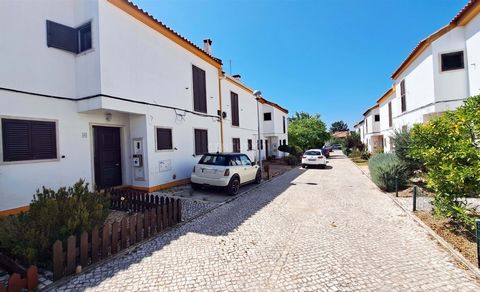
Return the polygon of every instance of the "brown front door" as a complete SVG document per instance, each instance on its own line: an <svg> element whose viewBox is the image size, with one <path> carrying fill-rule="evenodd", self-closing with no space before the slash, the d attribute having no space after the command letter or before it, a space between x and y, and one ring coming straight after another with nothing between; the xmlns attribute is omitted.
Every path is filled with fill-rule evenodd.
<svg viewBox="0 0 480 292"><path fill-rule="evenodd" d="M120 128L112 127L107 127L93 126L94 138L94 158L95 180L96 187L102 188L122 185L121 159L120 136Z"/></svg>

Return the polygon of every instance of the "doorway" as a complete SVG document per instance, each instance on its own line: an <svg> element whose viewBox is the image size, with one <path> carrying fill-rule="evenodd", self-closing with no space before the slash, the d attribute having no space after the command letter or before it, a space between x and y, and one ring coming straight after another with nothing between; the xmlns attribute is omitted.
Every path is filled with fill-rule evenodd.
<svg viewBox="0 0 480 292"><path fill-rule="evenodd" d="M122 185L121 151L120 127L111 127L93 126L94 140L94 161L95 181L96 187L101 188L111 187L115 186Z"/></svg>

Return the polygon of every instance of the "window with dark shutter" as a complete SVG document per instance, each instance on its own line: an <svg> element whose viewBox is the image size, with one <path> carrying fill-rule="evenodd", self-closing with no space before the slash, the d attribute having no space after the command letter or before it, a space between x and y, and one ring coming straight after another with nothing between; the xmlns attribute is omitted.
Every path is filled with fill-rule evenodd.
<svg viewBox="0 0 480 292"><path fill-rule="evenodd" d="M263 141L261 138L260 143L260 149L263 150Z"/></svg>
<svg viewBox="0 0 480 292"><path fill-rule="evenodd" d="M56 132L56 126L55 122L25 120L13 119L2 119L2 135L3 161L7 162L33 160L53 159L57 159Z"/></svg>
<svg viewBox="0 0 480 292"><path fill-rule="evenodd" d="M381 121L380 120L380 115L375 115L374 117L374 121L377 122Z"/></svg>
<svg viewBox="0 0 480 292"><path fill-rule="evenodd" d="M206 90L206 86L205 71L193 65L192 64L193 80L193 85L194 107L194 111L200 112L207 113L207 105Z"/></svg>
<svg viewBox="0 0 480 292"><path fill-rule="evenodd" d="M286 133L286 120L285 116L281 117L283 118L283 133Z"/></svg>
<svg viewBox="0 0 480 292"><path fill-rule="evenodd" d="M168 150L173 149L172 142L172 130L170 129L162 128L158 128L156 129L157 139L157 150Z"/></svg>
<svg viewBox="0 0 480 292"><path fill-rule="evenodd" d="M391 102L388 103L388 107L389 123L389 127L392 127L393 125L392 107L392 106Z"/></svg>
<svg viewBox="0 0 480 292"><path fill-rule="evenodd" d="M283 140L283 145L287 145L286 139Z"/></svg>
<svg viewBox="0 0 480 292"><path fill-rule="evenodd" d="M233 152L238 153L240 153L241 149L240 151L240 139L238 138L234 138L232 139L233 147Z"/></svg>
<svg viewBox="0 0 480 292"><path fill-rule="evenodd" d="M232 126L239 126L239 111L238 98L238 94L231 92L231 108L232 114Z"/></svg>
<svg viewBox="0 0 480 292"><path fill-rule="evenodd" d="M207 153L208 153L208 131L206 130L196 129L194 130L195 148L195 154L197 155L201 155Z"/></svg>
<svg viewBox="0 0 480 292"><path fill-rule="evenodd" d="M248 150L252 150L253 148L253 146L252 139L248 139L247 141L248 143Z"/></svg>
<svg viewBox="0 0 480 292"><path fill-rule="evenodd" d="M271 113L264 113L264 121L271 121Z"/></svg>
<svg viewBox="0 0 480 292"><path fill-rule="evenodd" d="M78 52L83 52L88 50L92 48L92 42L91 27L91 23L87 23L77 29L78 37L79 44L78 45L79 49Z"/></svg>
<svg viewBox="0 0 480 292"><path fill-rule="evenodd" d="M401 111L404 112L406 111L406 95L405 84L405 80L402 80L400 84L401 100Z"/></svg>
<svg viewBox="0 0 480 292"><path fill-rule="evenodd" d="M77 53L78 51L78 46L77 31L75 28L69 27L52 21L46 20L47 28L47 46L68 51L70 52Z"/></svg>
<svg viewBox="0 0 480 292"><path fill-rule="evenodd" d="M443 71L447 71L459 69L463 69L464 67L464 55L463 51L457 51L459 52L454 52L445 54L441 54L441 70Z"/></svg>

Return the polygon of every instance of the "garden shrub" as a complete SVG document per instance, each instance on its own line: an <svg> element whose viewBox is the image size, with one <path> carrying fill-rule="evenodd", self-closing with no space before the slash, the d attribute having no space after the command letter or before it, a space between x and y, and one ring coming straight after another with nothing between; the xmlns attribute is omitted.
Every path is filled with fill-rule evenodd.
<svg viewBox="0 0 480 292"><path fill-rule="evenodd" d="M289 154L291 155L289 155L285 157L284 158L285 162L289 165L297 165L299 162L299 158L297 156L293 155Z"/></svg>
<svg viewBox="0 0 480 292"><path fill-rule="evenodd" d="M399 189L405 188L407 184L406 166L395 154L391 153L381 153L376 155L375 155L369 159L368 164L370 175L375 184L383 190L391 192L395 190L395 182L397 176L398 178L398 185Z"/></svg>
<svg viewBox="0 0 480 292"><path fill-rule="evenodd" d="M363 150L361 154L361 158L365 160L369 160L371 156L371 153L369 152L365 149L366 150Z"/></svg>
<svg viewBox="0 0 480 292"><path fill-rule="evenodd" d="M413 172L422 168L422 163L419 159L413 158L410 154L409 156L411 145L411 131L407 128L400 129L396 129L393 134L392 139L393 141L394 151L397 156L400 160L404 162L410 172Z"/></svg>
<svg viewBox="0 0 480 292"><path fill-rule="evenodd" d="M475 218L474 211L467 208L465 197L478 197L480 188L480 95L468 99L463 106L454 111L445 113L424 124L415 125L412 130L409 154L412 158L419 159L423 161L427 171L426 180L427 186L435 192L434 205L434 212L438 215L444 216L464 225L472 231L475 227Z"/></svg>
<svg viewBox="0 0 480 292"><path fill-rule="evenodd" d="M357 149L353 149L350 154L349 157L352 158L360 158L362 154L362 152L361 151Z"/></svg>
<svg viewBox="0 0 480 292"><path fill-rule="evenodd" d="M0 250L27 265L31 264L44 265L51 261L51 248L56 239L64 241L69 235L77 235L84 231L88 231L103 224L109 212L109 199L107 195L90 191L84 180L80 180L72 187L63 187L55 191L43 187L42 191L38 190L32 201L28 212L18 215L5 217L0 220Z"/></svg>

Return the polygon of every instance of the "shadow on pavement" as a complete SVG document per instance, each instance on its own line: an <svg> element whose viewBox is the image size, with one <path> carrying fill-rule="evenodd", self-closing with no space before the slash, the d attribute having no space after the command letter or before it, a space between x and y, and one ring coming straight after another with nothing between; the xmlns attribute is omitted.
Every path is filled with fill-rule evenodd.
<svg viewBox="0 0 480 292"><path fill-rule="evenodd" d="M233 201L222 205L212 211L164 233L138 246L134 249L95 268L86 273L70 278L62 288L85 289L89 287L95 287L105 280L110 278L149 257L155 252L161 250L172 242L180 238L188 233L197 233L210 236L225 236L236 229L251 217L261 210L280 195L287 189L292 186L292 181L307 170L296 168L272 180L266 182L257 188L241 194ZM82 280L76 279L81 275Z"/></svg>

